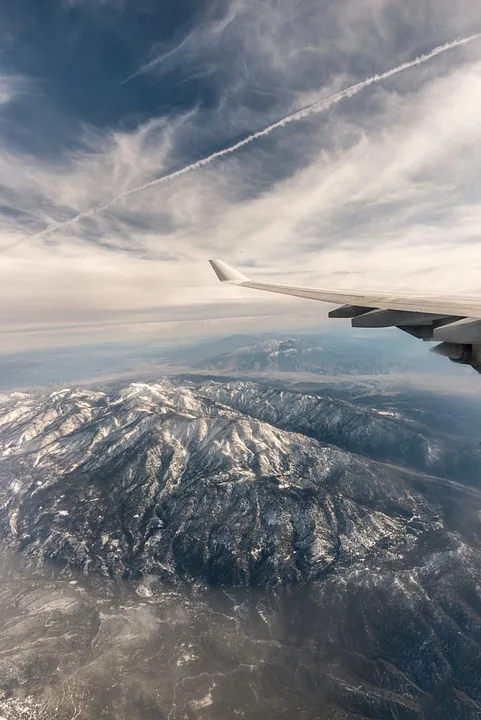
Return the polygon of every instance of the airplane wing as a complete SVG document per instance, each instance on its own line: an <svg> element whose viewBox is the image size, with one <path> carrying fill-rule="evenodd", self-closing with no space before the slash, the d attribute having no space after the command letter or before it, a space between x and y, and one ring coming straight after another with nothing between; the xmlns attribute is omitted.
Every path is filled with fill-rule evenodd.
<svg viewBox="0 0 481 720"><path fill-rule="evenodd" d="M293 296L341 305L329 313L330 318L349 318L353 327L370 328L397 327L407 333L425 341L437 341L441 343L431 350L460 364L470 365L481 374L481 300L474 298L455 296L420 296L412 294L369 292L364 293L257 282L251 280L220 260L211 260L210 263L220 281L252 289Z"/></svg>

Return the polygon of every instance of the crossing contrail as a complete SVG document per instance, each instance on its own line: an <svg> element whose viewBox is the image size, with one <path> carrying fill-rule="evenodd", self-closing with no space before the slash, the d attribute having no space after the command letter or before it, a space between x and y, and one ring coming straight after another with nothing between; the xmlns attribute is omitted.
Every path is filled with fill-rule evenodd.
<svg viewBox="0 0 481 720"><path fill-rule="evenodd" d="M71 219L58 223L53 223L41 231L8 246L7 249L28 239L35 239L43 237L67 226L74 225L80 221L105 210L122 200L145 190L168 182L210 164L215 160L229 155L259 139L268 136L274 131L287 125L326 111L346 98L350 98L367 88L384 80L410 69L423 64L448 51L468 44L481 38L481 34L476 34L435 47L432 51L411 61L404 63L381 74L377 74L365 80L324 99L316 102L291 114L231 145L169 174L165 175L123 192L109 200L80 213Z"/></svg>

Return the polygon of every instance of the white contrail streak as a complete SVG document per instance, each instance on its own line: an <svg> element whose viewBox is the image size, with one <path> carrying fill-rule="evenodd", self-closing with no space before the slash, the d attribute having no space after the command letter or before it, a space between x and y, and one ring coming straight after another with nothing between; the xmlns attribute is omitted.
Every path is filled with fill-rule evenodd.
<svg viewBox="0 0 481 720"><path fill-rule="evenodd" d="M108 201L93 207L64 222L51 224L41 231L30 236L30 239L40 238L59 229L73 224L107 209L121 200L149 188L168 182L207 165L218 159L231 154L258 139L268 136L274 131L289 124L326 111L346 98L350 98L369 87L393 76L425 63L437 56L455 48L465 45L481 38L481 34L477 34L453 41L437 47L428 53L420 56L412 61L406 62L381 74L377 74L365 80L322 100L316 102L283 118L276 122L252 134L240 141L178 170L121 193Z"/></svg>

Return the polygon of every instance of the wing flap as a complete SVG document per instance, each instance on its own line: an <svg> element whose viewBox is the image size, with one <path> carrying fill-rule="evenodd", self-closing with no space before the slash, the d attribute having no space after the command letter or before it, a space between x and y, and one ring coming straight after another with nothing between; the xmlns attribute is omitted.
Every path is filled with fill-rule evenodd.
<svg viewBox="0 0 481 720"><path fill-rule="evenodd" d="M435 340L453 343L472 344L476 344L481 343L481 321L470 318L465 318L449 324L435 329L433 335Z"/></svg>
<svg viewBox="0 0 481 720"><path fill-rule="evenodd" d="M437 320L441 320L446 316L437 314L414 312L406 312L395 310L376 310L367 312L353 318L351 322L353 327L364 328L379 328L409 326L432 326Z"/></svg>
<svg viewBox="0 0 481 720"><path fill-rule="evenodd" d="M370 312L375 309L371 307L364 307L349 305L344 305L333 310L328 313L328 317L334 319L351 319L364 314Z"/></svg>

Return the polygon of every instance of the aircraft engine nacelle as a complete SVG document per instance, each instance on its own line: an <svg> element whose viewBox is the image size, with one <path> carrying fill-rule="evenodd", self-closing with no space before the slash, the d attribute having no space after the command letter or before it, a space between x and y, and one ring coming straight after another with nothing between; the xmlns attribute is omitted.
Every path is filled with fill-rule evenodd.
<svg viewBox="0 0 481 720"><path fill-rule="evenodd" d="M469 365L478 372L481 373L481 344L465 344L444 342L432 349L433 352L449 359L456 364Z"/></svg>

